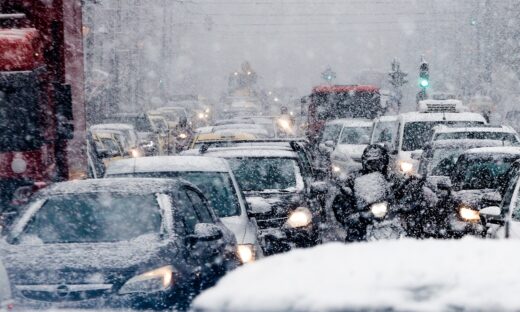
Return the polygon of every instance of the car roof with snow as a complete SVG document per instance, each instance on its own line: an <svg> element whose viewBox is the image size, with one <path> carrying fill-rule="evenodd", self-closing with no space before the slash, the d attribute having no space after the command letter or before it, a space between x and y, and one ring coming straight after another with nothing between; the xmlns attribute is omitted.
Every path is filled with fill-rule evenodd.
<svg viewBox="0 0 520 312"><path fill-rule="evenodd" d="M508 155L506 154L513 155L520 155L520 147L507 146L504 146L500 147L485 147L470 149L464 152L463 154L469 154L494 155L501 154Z"/></svg>
<svg viewBox="0 0 520 312"><path fill-rule="evenodd" d="M197 156L155 156L151 157L147 157L131 158L111 161L106 171L107 176L119 174L145 172L177 172L181 171L198 172L229 172L230 168L226 160L221 158Z"/></svg>
<svg viewBox="0 0 520 312"><path fill-rule="evenodd" d="M516 134L516 131L511 127L503 125L498 126L496 125L481 125L473 127L451 127L444 125L440 125L434 128L436 134L441 133L446 133L469 132L490 132L511 133Z"/></svg>
<svg viewBox="0 0 520 312"><path fill-rule="evenodd" d="M417 122L440 121L458 121L479 122L485 125L486 121L485 119L481 114L475 113L466 112L462 113L433 113L411 112L400 114L400 118L405 122Z"/></svg>
<svg viewBox="0 0 520 312"><path fill-rule="evenodd" d="M375 121L382 122L388 122L397 121L399 119L399 115L384 115L386 116L381 116L376 119L375 120Z"/></svg>
<svg viewBox="0 0 520 312"><path fill-rule="evenodd" d="M246 157L276 158L298 158L297 154L289 147L285 148L282 146L272 146L264 145L262 146L239 146L235 147L215 148L211 148L204 152L204 155L215 157L229 158Z"/></svg>
<svg viewBox="0 0 520 312"><path fill-rule="evenodd" d="M130 124L122 123L104 123L102 124L98 124L90 126L90 130L94 130L92 131L99 130L133 130L134 126Z"/></svg>
<svg viewBox="0 0 520 312"><path fill-rule="evenodd" d="M181 185L190 183L177 179L136 178L129 179L127 178L109 178L105 179L99 179L77 180L55 183L40 191L39 194L44 196L62 194L93 193L99 192L122 193L144 193L168 191L177 188Z"/></svg>
<svg viewBox="0 0 520 312"><path fill-rule="evenodd" d="M341 118L343 119L338 119L332 120L327 122L326 125L341 125L344 127L372 127L373 123L373 121L368 119L356 118Z"/></svg>

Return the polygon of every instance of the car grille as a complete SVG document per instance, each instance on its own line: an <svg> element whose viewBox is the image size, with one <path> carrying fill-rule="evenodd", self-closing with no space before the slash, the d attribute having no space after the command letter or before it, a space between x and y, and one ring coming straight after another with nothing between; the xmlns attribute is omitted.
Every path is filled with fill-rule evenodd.
<svg viewBox="0 0 520 312"><path fill-rule="evenodd" d="M112 288L112 284L79 284L75 285L17 285L16 289L26 298L34 300L51 302L76 301L86 300L100 297L110 292Z"/></svg>
<svg viewBox="0 0 520 312"><path fill-rule="evenodd" d="M280 228L283 226L287 219L287 217L257 217L257 224L260 229L276 228Z"/></svg>

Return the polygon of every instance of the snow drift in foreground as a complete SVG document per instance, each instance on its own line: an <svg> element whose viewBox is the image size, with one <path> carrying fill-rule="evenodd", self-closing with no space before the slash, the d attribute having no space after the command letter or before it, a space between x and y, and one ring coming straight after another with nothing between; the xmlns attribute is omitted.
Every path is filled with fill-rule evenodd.
<svg viewBox="0 0 520 312"><path fill-rule="evenodd" d="M328 311L332 310L392 308L398 310L428 311L457 310L462 307L468 310L520 310L520 304L520 241L498 241L471 239L455 241L418 241L408 240L352 244L330 243L310 249L298 250L264 259L253 264L244 266L227 275L214 287L208 290L194 300L195 310L226 311Z"/></svg>

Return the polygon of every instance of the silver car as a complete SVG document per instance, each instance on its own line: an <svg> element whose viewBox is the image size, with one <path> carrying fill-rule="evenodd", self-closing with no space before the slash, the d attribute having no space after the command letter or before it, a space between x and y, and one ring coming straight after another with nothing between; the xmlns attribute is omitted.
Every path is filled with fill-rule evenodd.
<svg viewBox="0 0 520 312"><path fill-rule="evenodd" d="M124 159L111 162L106 171L105 177L144 177L167 178L179 178L187 180L197 186L206 194L216 214L225 226L233 232L239 245L237 251L242 263L247 263L264 256L258 241L258 232L256 224L250 220L247 214L247 204L233 173L227 161L221 158L194 156L155 156L130 159Z"/></svg>

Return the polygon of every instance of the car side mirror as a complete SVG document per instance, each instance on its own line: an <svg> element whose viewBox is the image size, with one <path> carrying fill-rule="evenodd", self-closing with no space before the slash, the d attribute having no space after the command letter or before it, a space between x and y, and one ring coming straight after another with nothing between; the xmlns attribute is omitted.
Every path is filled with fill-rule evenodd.
<svg viewBox="0 0 520 312"><path fill-rule="evenodd" d="M222 230L216 225L215 224L207 223L199 223L197 224L196 224L194 233L191 237L191 241L194 242L201 241L205 242L217 240L222 238L223 236Z"/></svg>
<svg viewBox="0 0 520 312"><path fill-rule="evenodd" d="M480 216L484 219L486 223L503 225L504 221L501 216L501 208L497 206L490 206L480 210Z"/></svg>
<svg viewBox="0 0 520 312"><path fill-rule="evenodd" d="M319 194L324 194L328 192L328 186L327 182L321 181L314 181L316 182L312 182L310 188L311 193L316 195Z"/></svg>
<svg viewBox="0 0 520 312"><path fill-rule="evenodd" d="M328 140L324 142L324 145L329 148L334 148L335 146L334 141L330 140Z"/></svg>

